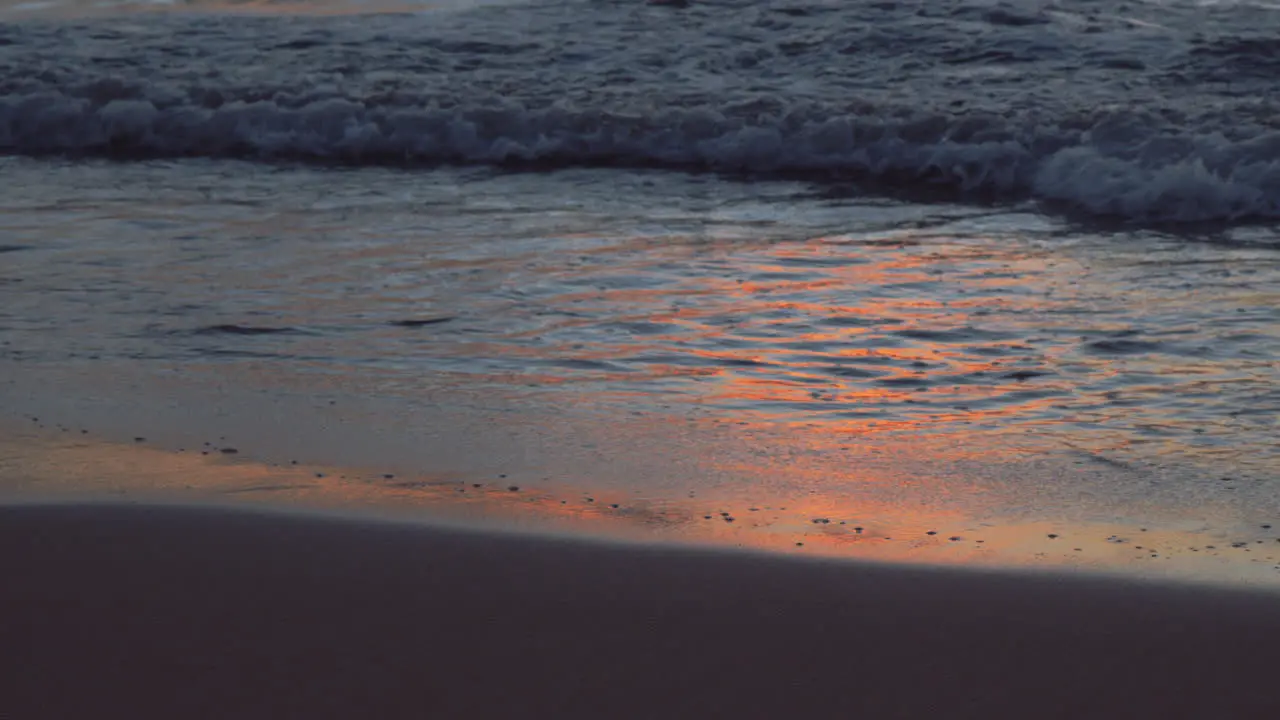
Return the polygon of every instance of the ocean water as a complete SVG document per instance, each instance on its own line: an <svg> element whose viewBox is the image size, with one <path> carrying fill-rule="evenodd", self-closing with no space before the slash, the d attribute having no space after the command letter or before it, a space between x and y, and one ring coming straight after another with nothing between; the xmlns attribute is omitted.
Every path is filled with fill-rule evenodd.
<svg viewBox="0 0 1280 720"><path fill-rule="evenodd" d="M1088 552L1118 545L1129 559L1214 556L1215 562L1275 566L1273 520L1280 528L1280 205L1279 6L1264 2L700 1L681 6L626 0L387 2L3 2L0 23L0 412L191 448L228 435L249 459L392 468L360 482L402 503L406 475L449 472L449 482L520 487L490 501L614 509L619 521L650 528L688 527L719 540L893 556L894 543L979 558L979 540L1049 562L1088 564ZM1169 532L1135 551L1127 533ZM1107 528L1059 550L1078 528Z"/></svg>

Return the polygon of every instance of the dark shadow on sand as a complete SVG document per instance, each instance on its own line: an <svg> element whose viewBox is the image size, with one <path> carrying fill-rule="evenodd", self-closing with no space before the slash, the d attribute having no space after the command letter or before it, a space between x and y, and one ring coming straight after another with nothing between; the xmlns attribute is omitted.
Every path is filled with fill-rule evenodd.
<svg viewBox="0 0 1280 720"><path fill-rule="evenodd" d="M817 718L1257 718L1278 716L1280 700L1271 658L1280 646L1280 598L1271 594L1067 576L905 568L648 546L630 546L253 512L141 506L13 506L0 508L0 686L0 716L15 718Z"/></svg>

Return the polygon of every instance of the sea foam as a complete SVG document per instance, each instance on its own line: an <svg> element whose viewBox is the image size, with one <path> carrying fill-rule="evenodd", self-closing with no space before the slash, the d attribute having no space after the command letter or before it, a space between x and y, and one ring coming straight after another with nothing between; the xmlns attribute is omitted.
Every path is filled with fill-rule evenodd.
<svg viewBox="0 0 1280 720"><path fill-rule="evenodd" d="M1163 24L1104 12L1122 9L1115 2L1041 3L1031 6L985 3L701 3L683 11L625 3L561 0L443 15L264 18L193 16L0 26L0 151L16 154L281 159L350 164L470 164L530 168L573 166L661 168L858 183L881 192L939 192L986 200L1039 201L1071 212L1151 223L1280 218L1280 112L1262 91L1270 75L1245 72L1269 45L1248 35L1252 11L1175 4L1149 13Z"/></svg>

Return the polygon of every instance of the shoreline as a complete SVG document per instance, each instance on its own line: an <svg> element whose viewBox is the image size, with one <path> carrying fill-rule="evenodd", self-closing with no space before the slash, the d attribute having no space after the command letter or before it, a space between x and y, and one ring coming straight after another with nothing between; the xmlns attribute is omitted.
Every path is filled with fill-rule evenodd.
<svg viewBox="0 0 1280 720"><path fill-rule="evenodd" d="M1020 572L1086 573L1231 586L1280 588L1280 537L1273 522L1215 524L1206 517L1072 518L1045 513L1030 517L972 514L943 502L927 506L856 493L830 498L777 494L771 503L768 495L641 492L614 478L589 488L516 469L506 473L402 471L399 467L317 464L306 460L266 462L257 446L206 434L212 441L177 444L150 436L122 439L46 420L17 422L0 418L6 437L0 441L0 502L131 502L308 512L398 521L438 523L483 529L540 532L635 543L765 551L781 555L929 566L970 567Z"/></svg>
<svg viewBox="0 0 1280 720"><path fill-rule="evenodd" d="M924 568L482 531L227 508L106 504L0 505L0 574L11 582L0 596L0 644L14 669L0 680L0 696L15 718L71 717L108 707L138 716L233 717L787 717L803 712L868 713L900 718L945 712L949 717L1262 717L1280 710L1267 657L1280 642L1280 594L1066 574Z"/></svg>

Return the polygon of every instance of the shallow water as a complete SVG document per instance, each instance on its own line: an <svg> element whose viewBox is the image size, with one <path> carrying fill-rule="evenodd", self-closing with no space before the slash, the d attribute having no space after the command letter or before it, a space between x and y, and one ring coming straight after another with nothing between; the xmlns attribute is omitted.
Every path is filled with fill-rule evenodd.
<svg viewBox="0 0 1280 720"><path fill-rule="evenodd" d="M431 483L482 481L498 490L484 507L520 502L546 517L600 515L652 530L682 528L701 539L904 557L879 541L1003 545L1005 563L1028 557L1074 566L1143 526L1164 534L1160 558L1275 539L1265 526L1279 519L1280 235L1266 223L1275 195L1257 97L1208 79L1195 85L1220 113L1255 119L1223 131L1208 109L1159 90L1171 63L1203 74L1231 57L1203 51L1271 11L1260 6L1138 5L1050 4L1019 10L950 3L946 22L988 26L991 45L1036 41L1016 76L1003 56L979 61L985 80L960 80L959 39L931 55L938 6L755 4L710 31L694 23L665 40L689 45L679 62L638 66L626 81L613 65L652 48L656 8L553 2L426 13L416 18L313 16L356 6L329 4L270 18L200 4L201 15L110 10L104 20L58 4L0 29L0 289L0 408L120 442L139 436L168 451L234 442L247 461L346 468L360 486L313 488L307 479L207 481L216 491L287 496L295 490L417 506L443 502ZM959 141L977 115L943 115L945 141L914 136L918 116L867 145L815 153L815 128L850 119L816 99L863 76L869 98L899 92L936 110L957 99L1049 120L1029 135ZM828 10L844 21L883 11L879 33L901 33L894 45L859 45L837 72L789 54L778 39L813 32L812 53L829 52ZM1029 107L1006 105L1041 73L1089 57L1082 42L1142 56L1142 68L1099 61ZM1103 95L1173 123L1145 141L1119 142L1113 114L1061 134ZM385 124L384 104L458 109L445 136ZM689 116L647 115L602 141L600 117L677 98L690 113L719 114L698 131ZM1045 180L1070 157L1103 153L1115 173L1090 172L1063 197ZM710 61L731 36L745 49L774 48L764 69L730 74ZM507 52L466 44L469 33L524 23L532 40ZM588 11L601 32L583 39L579 61L555 22ZM968 181L937 164L942 151L993 163ZM519 102L481 121L470 103L498 89ZM1087 528L1089 536L1060 551L1045 539ZM91 63L52 60L70 38ZM886 124L894 113L872 102L856 117ZM864 73L910 73L894 92ZM197 86L224 98L213 105L187 105ZM246 53L242 64L215 61L211 47ZM528 115L542 97L558 93L558 111ZM614 55L602 54L622 33L637 41ZM1250 75L1231 87L1256 90L1271 81ZM448 62L453 70L410 70L407 64ZM781 144L759 140L766 124L783 134ZM403 46L410 30L426 32L411 54ZM190 53L170 61L178 35ZM711 2L689 16L708 24ZM542 122L535 145L521 132Z"/></svg>
<svg viewBox="0 0 1280 720"><path fill-rule="evenodd" d="M233 431L259 455L283 460L279 446L306 460L520 478L526 486L626 493L627 501L661 505L697 493L720 503L792 508L768 527L854 512L882 534L977 518L1002 522L1097 521L1255 527L1280 515L1271 488L1278 460L1274 431L1280 257L1257 229L1208 241L1143 232L1093 232L1021 211L835 197L800 183L740 183L707 176L604 170L513 174L479 170L336 170L217 161L128 164L10 160L5 167L21 189L7 197L0 345L13 378L96 376L96 403L130 424L123 434L167 435L173 446ZM49 396L24 379L11 386L8 407L48 412ZM344 441L312 417L332 393L342 393ZM216 411L204 400L184 402L191 386L224 398ZM294 397L260 413L252 393ZM378 407L351 414L352 396L377 399ZM86 407L71 405L54 417L87 418ZM200 406L226 421L211 426Z"/></svg>
<svg viewBox="0 0 1280 720"><path fill-rule="evenodd" d="M475 171L331 171L234 163L64 164L12 160L8 174L24 181L5 201L4 354L25 362L138 359L166 363L273 360L302 373L377 374L380 389L410 397L423 377L462 383L537 384L545 393L588 392L625 404L681 403L744 420L820 424L858 433L994 433L1057 450L1077 450L1117 464L1180 465L1270 478L1276 468L1277 354L1280 344L1280 253L1242 241L1204 242L1149 233L1092 233L1020 212L823 197L799 184L740 184L699 176L586 170L514 175Z"/></svg>

